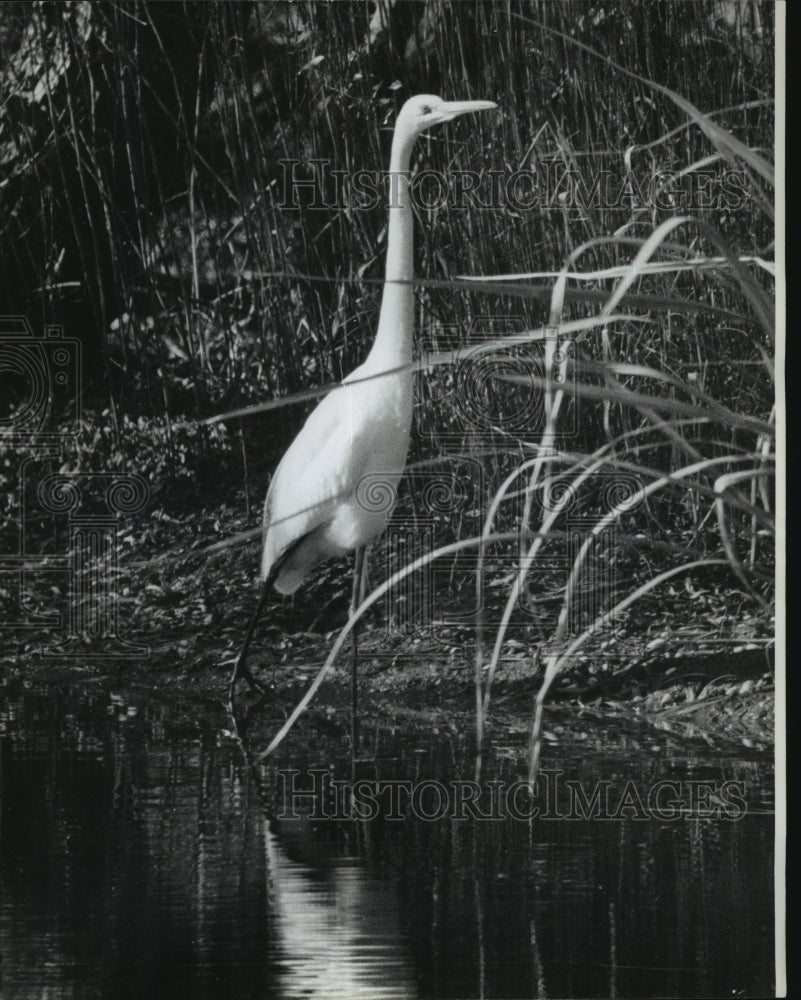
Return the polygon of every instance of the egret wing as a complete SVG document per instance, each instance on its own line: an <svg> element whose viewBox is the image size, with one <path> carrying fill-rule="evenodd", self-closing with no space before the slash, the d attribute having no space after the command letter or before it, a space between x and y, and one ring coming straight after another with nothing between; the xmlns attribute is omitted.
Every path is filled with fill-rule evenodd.
<svg viewBox="0 0 801 1000"><path fill-rule="evenodd" d="M339 504L352 493L358 478L358 448L354 446L355 427L352 415L348 389L339 387L322 400L311 414L283 457L273 477L266 498L263 517L264 553L262 571L264 578L274 563L297 541L331 520Z"/></svg>

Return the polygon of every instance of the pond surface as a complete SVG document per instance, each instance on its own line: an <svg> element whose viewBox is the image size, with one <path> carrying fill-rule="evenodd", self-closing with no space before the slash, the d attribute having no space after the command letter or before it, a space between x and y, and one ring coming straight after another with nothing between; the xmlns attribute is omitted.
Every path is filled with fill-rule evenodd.
<svg viewBox="0 0 801 1000"><path fill-rule="evenodd" d="M411 734L399 727L365 726L363 759L350 763L344 719L301 722L283 758L264 767L246 767L242 745L226 730L225 715L188 706L135 704L111 695L0 691L0 994L5 1000L118 998L503 997L713 997L773 995L773 778L771 757L755 752L690 751L677 737L641 729L602 729L574 718L545 749L542 776L533 796L517 784L526 772L523 740L498 741L477 787L465 727ZM264 746L274 719L246 742L253 756Z"/></svg>

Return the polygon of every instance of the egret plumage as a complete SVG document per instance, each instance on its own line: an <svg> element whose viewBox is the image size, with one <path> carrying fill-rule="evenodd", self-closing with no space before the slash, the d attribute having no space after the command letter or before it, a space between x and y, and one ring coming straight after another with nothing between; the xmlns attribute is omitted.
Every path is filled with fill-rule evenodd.
<svg viewBox="0 0 801 1000"><path fill-rule="evenodd" d="M260 597L231 677L229 695L231 702L237 681L243 676L255 684L245 659L271 584L280 594L293 594L317 565L354 549L357 553L353 601L357 600L363 546L381 534L392 506L366 504L359 487L366 482L378 483L385 491L395 491L406 462L413 410L413 217L410 188L411 153L416 138L428 128L466 113L496 108L491 101L445 101L433 95L418 95L407 100L398 115L391 148L387 246L384 288L375 340L366 361L319 403L285 453L271 481L264 505Z"/></svg>

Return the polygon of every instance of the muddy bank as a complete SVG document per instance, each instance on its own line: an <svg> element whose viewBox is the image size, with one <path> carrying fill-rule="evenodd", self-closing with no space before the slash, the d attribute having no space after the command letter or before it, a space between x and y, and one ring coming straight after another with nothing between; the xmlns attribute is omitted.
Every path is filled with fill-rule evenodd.
<svg viewBox="0 0 801 1000"><path fill-rule="evenodd" d="M54 636L40 629L7 636L0 663L2 686L73 687L108 691L125 698L182 700L189 710L224 712L228 679L256 593L254 577L258 539L232 546L229 541L253 530L256 514L247 522L236 503L178 520L161 516L135 527L129 536L131 555L122 570L118 607L120 635L144 645L141 655L128 659L42 657L41 649L53 649ZM769 748L774 729L773 624L768 614L750 605L743 594L716 586L687 584L639 603L616 620L614 630L589 638L551 688L547 704L548 717L628 719L703 740ZM409 629L388 621L385 607L378 607L365 619L360 634L360 693L363 718L398 720L409 726L455 726L471 733L474 726L475 631L451 624ZM276 717L288 714L320 670L347 615L350 585L349 563L329 563L292 599L271 598L253 644L251 666L268 687ZM488 725L503 731L526 732L548 652L549 628L536 624L509 632L494 679ZM348 644L310 706L319 715L346 713L350 695ZM487 626L482 677L486 676L495 632ZM53 597L43 586L42 608Z"/></svg>
<svg viewBox="0 0 801 1000"><path fill-rule="evenodd" d="M673 660L638 660L606 677L585 673L580 684L577 670L557 683L547 705L544 738L552 744L578 720L619 720L656 728L716 746L736 745L769 750L774 737L774 688L770 649L755 648ZM125 701L180 701L186 713L210 713L224 721L230 657L222 650L208 648L177 656L161 656L140 661L92 662L49 661L35 655L3 666L0 682L7 693L21 686L56 690L63 688L112 693ZM417 728L442 728L472 733L474 722L474 665L468 657L437 657L430 648L386 658L364 651L360 672L361 715L365 725L377 721ZM275 646L255 653L252 665L269 691L267 714L279 719L289 713L320 670L334 637L307 634L283 637ZM491 735L527 734L534 700L543 674L537 658L522 654L502 660L493 688L488 727ZM314 717L345 719L349 710L350 672L346 654L331 670L308 710ZM245 709L257 701L243 683L238 704Z"/></svg>

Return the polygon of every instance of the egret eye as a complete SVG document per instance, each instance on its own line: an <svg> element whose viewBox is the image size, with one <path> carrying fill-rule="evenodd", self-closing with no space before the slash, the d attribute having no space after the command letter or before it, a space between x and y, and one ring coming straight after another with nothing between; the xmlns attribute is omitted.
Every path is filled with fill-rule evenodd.
<svg viewBox="0 0 801 1000"><path fill-rule="evenodd" d="M429 105L423 105L422 109L422 113L425 115L430 114L432 111L432 107Z"/></svg>

